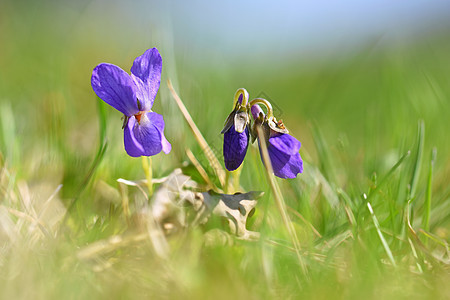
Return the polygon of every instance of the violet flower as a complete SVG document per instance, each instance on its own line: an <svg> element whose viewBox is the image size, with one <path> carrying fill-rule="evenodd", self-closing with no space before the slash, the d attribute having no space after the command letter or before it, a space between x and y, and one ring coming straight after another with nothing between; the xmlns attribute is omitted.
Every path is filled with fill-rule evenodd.
<svg viewBox="0 0 450 300"><path fill-rule="evenodd" d="M167 154L171 151L171 145L164 136L164 128L165 124L162 116L156 113L151 110L153 103L160 85L162 65L162 59L157 49L154 48L146 50L144 54L136 58L131 69L131 76L119 67L112 64L102 63L96 66L92 72L91 85L97 96L105 102L124 114L124 144L126 152L133 157L156 155L162 151Z"/></svg>
<svg viewBox="0 0 450 300"><path fill-rule="evenodd" d="M225 166L228 171L234 171L241 165L245 157L247 151L249 138L249 130L247 125L249 124L249 117L247 109L248 92L244 89L240 89L236 92L235 99L237 99L234 110L231 113L226 120L224 129L220 132L224 134L223 154L224 158Z"/></svg>
<svg viewBox="0 0 450 300"><path fill-rule="evenodd" d="M254 126L261 126L266 140L267 148L274 173L277 177L284 178L295 178L298 173L302 173L303 169L303 162L299 153L299 151L301 144L298 140L289 134L281 121L277 123L274 118L267 118L257 103L251 106L252 115L255 121Z"/></svg>

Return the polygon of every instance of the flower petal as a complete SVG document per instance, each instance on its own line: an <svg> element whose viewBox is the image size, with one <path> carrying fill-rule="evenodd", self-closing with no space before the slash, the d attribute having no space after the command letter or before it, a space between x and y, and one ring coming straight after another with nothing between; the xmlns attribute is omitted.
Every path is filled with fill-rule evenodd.
<svg viewBox="0 0 450 300"><path fill-rule="evenodd" d="M138 157L144 155L144 149L139 140L135 137L134 130L139 125L136 118L133 116L128 119L128 122L124 129L124 146L127 153L129 155L133 157Z"/></svg>
<svg viewBox="0 0 450 300"><path fill-rule="evenodd" d="M251 108L251 112L253 116L254 120L255 120L259 117L260 113L263 113L264 116L264 113L260 106L257 104L253 104Z"/></svg>
<svg viewBox="0 0 450 300"><path fill-rule="evenodd" d="M243 94L240 94L238 98L238 103L241 104L242 104L243 98Z"/></svg>
<svg viewBox="0 0 450 300"><path fill-rule="evenodd" d="M132 157L147 156L152 156L158 154L162 149L165 153L169 153L171 149L171 145L164 136L163 132L164 128L163 116L153 112L148 112L140 118L140 123L133 115L128 121L128 123L124 131L124 143L126 152Z"/></svg>
<svg viewBox="0 0 450 300"><path fill-rule="evenodd" d="M140 110L145 111L150 110L152 106L160 85L162 66L162 59L157 49L155 47L147 50L144 54L136 58L131 69L131 76L135 82L138 88L137 94L142 106Z"/></svg>
<svg viewBox="0 0 450 300"><path fill-rule="evenodd" d="M272 143L274 140L276 144L280 143L279 137L273 137L269 139L268 151L272 166L273 171L275 176L282 178L295 178L298 173L302 173L303 169L303 162L298 151L293 154L290 154L285 151L273 146ZM261 151L260 149L261 158L264 164L264 162Z"/></svg>
<svg viewBox="0 0 450 300"><path fill-rule="evenodd" d="M224 137L223 152L225 165L228 171L232 171L237 169L242 163L245 157L247 151L248 145L249 135L249 131L247 127L245 129L242 133L238 133L235 128L233 124L230 129L224 133Z"/></svg>
<svg viewBox="0 0 450 300"><path fill-rule="evenodd" d="M297 154L301 146L301 144L297 139L292 136L288 134L274 133L270 134L272 135L269 139L269 144L285 154L292 155Z"/></svg>
<svg viewBox="0 0 450 300"><path fill-rule="evenodd" d="M158 114L154 112L149 112L145 114L147 117L153 125L159 132L161 136L161 140L162 150L165 154L168 154L171 150L171 145L165 137L164 134L165 123L162 115Z"/></svg>
<svg viewBox="0 0 450 300"><path fill-rule="evenodd" d="M274 173L277 177L284 178L295 178L298 173L302 173L303 169L303 163L299 153L292 155L287 155L284 153L273 147L269 147L269 155L271 160L272 166Z"/></svg>
<svg viewBox="0 0 450 300"><path fill-rule="evenodd" d="M100 98L107 103L127 116L131 116L139 112L136 99L135 84L129 75L119 67L112 64L103 63L96 66L92 72L91 83L93 89L99 98Z"/></svg>

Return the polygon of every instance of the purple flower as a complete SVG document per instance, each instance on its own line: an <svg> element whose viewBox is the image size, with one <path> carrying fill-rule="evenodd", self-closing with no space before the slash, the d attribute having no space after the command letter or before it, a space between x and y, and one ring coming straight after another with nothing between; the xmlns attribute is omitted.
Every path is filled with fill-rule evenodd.
<svg viewBox="0 0 450 300"><path fill-rule="evenodd" d="M249 138L249 130L247 126L249 122L249 118L246 107L242 105L243 95L241 94L232 113L228 117L225 126L221 133L224 133L223 155L226 169L230 171L236 170L242 163L245 157L247 151Z"/></svg>
<svg viewBox="0 0 450 300"><path fill-rule="evenodd" d="M287 131L282 122L277 122L273 119L267 119L258 104L256 104L251 107L251 111L255 122L255 126L262 126L266 141L267 149L274 173L277 177L284 178L295 178L298 173L302 173L303 169L303 162L300 156L299 151L301 144L297 139L285 132Z"/></svg>
<svg viewBox="0 0 450 300"><path fill-rule="evenodd" d="M242 163L245 157L247 151L249 138L249 129L246 127L244 131L240 133L236 131L234 125L232 125L229 130L224 133L224 138L223 151L225 166L227 170L232 171L237 169Z"/></svg>
<svg viewBox="0 0 450 300"><path fill-rule="evenodd" d="M124 126L124 144L126 152L133 157L156 155L162 151L167 154L171 151L171 145L164 136L164 128L165 124L162 116L156 113L151 111L153 103L160 85L162 65L162 59L157 49L154 48L146 50L144 54L136 58L131 69L131 76L120 68L112 64L104 63L97 65L92 72L91 85L97 96L105 102L121 112L125 115Z"/></svg>
<svg viewBox="0 0 450 300"><path fill-rule="evenodd" d="M278 133L271 130L271 134L268 141L268 151L274 173L277 176L281 178L295 178L298 173L302 173L303 169L303 162L300 156L299 151L301 144L299 141L292 136L288 134Z"/></svg>

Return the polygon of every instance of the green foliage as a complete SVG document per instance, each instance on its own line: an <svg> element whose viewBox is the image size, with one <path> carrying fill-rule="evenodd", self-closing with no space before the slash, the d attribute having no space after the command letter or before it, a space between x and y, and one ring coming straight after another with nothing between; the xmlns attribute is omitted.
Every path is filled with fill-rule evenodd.
<svg viewBox="0 0 450 300"><path fill-rule="evenodd" d="M25 26L5 18L7 26L0 28L0 118L0 298L11 299L27 298L40 299L133 298L278 298L355 299L449 298L450 190L448 186L450 175L448 124L450 117L450 41L438 38L390 48L367 48L345 58L308 62L292 59L280 65L256 61L242 65L235 60L226 65L204 56L206 63L185 62L173 72L175 62L160 49L164 59L163 79L155 110L163 113L167 126L167 137L173 145L172 154L153 157L153 178L165 176L177 166L197 181L203 181L187 158L184 148L190 148L217 186L218 181L169 94L165 78L179 83L177 89L197 125L217 155L221 156L222 138L219 132L231 108L234 92L239 87L246 87L252 98L263 92L276 104L280 118L302 143L301 154L305 161L304 173L293 180L277 180L300 245L300 253L308 271L303 274L289 235L276 207L256 146L251 146L242 170L241 185L243 191L260 190L265 193L247 227L262 234L259 241L246 241L196 228L168 237L170 252L163 258L157 255L149 237L135 240L136 216L148 202L137 188L120 186L116 179L140 180L144 178L140 159L129 158L123 149L120 115L97 99L90 86L90 71L100 61L127 62L145 49L135 42L126 49L106 39L104 46L92 34L82 38L74 32L74 41L63 39L57 29L50 26L40 12L33 16L26 12ZM98 245L97 252L80 258L80 253L91 245ZM26 34L33 24L47 34ZM225 243L205 243L210 237ZM130 215L124 209L124 203L129 203ZM7 15L0 10L0 20Z"/></svg>

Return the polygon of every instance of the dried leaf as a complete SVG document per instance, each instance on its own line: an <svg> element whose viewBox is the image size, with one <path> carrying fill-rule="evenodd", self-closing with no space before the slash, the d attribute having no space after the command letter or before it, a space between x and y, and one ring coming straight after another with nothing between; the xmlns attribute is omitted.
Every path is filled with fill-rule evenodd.
<svg viewBox="0 0 450 300"><path fill-rule="evenodd" d="M247 218L251 216L257 203L257 199L263 195L263 192L257 192L239 193L232 195L217 193L211 190L207 192L194 192L190 188L198 186L187 176L182 174L179 168L167 177L166 181L161 184L153 195L151 207L142 210L134 216L134 220L137 227L146 228L149 220L154 220L163 230L166 235L188 227L193 227L205 224L210 221L225 218L227 221L230 233L235 235L240 238L253 240L258 238L259 234L246 229Z"/></svg>
<svg viewBox="0 0 450 300"><path fill-rule="evenodd" d="M202 197L201 198L203 205L197 210L198 214L194 224L197 223L202 224L206 222L211 215L217 217L223 217L227 219L230 230L230 232L244 239L256 239L260 236L258 233L250 231L246 229L247 218L251 216L257 203L257 199L263 195L263 192L256 192L254 191L242 194L238 193L233 195L215 193L212 191L201 193Z"/></svg>

